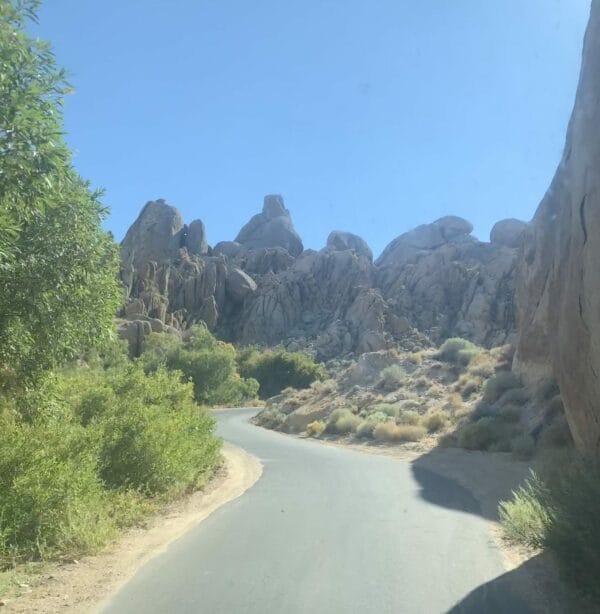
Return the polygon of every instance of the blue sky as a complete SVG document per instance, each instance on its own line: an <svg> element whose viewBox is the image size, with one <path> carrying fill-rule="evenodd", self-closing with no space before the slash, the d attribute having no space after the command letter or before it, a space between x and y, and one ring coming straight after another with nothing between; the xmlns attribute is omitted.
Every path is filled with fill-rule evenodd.
<svg viewBox="0 0 600 614"><path fill-rule="evenodd" d="M209 243L234 238L241 226L261 208L265 193L282 193L306 247L322 248L331 229L349 230L363 236L377 254L397 234L450 213L468 218L475 226L475 234L485 240L494 221L506 217L531 218L550 181L560 157L577 82L583 37L590 0L161 0L45 0L34 33L52 41L59 63L67 68L76 91L65 103L66 128L78 171L96 186L104 187L111 214L106 224L119 241L146 201L161 197L179 208L187 222L199 217L206 223Z"/></svg>

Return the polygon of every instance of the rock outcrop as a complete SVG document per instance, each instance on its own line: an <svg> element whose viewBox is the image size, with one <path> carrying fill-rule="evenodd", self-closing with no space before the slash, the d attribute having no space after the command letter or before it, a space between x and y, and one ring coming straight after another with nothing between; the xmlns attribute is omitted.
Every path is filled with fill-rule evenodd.
<svg viewBox="0 0 600 614"><path fill-rule="evenodd" d="M180 330L200 320L222 338L244 344L283 345L294 349L307 348L322 360L353 353L372 352L400 344L408 350L450 336L464 336L486 346L506 342L514 335L513 289L517 234L525 224L512 221L498 228L493 243L480 243L471 234L471 223L451 215L401 235L390 244L374 264L371 250L363 238L348 232L332 231L323 250L304 250L281 196L266 196L263 209L242 228L235 241L223 241L209 249L203 222L197 221L186 227L177 211L162 201L148 202L122 242L122 277L128 297L122 315L137 326L123 326L122 336L129 338L133 353L139 349L139 335L148 328L142 323L152 318Z"/></svg>
<svg viewBox="0 0 600 614"><path fill-rule="evenodd" d="M411 324L437 342L452 336L464 337L484 346L498 345L512 341L515 333L514 274L518 250L501 244L479 242L471 235L472 225L461 218L449 216L401 235L388 245L378 260L377 284L397 315L407 317Z"/></svg>
<svg viewBox="0 0 600 614"><path fill-rule="evenodd" d="M298 256L303 250L302 241L293 228L289 212L284 206L282 197L278 195L269 195L265 197L262 212L254 216L240 231L235 241L248 249L279 247L286 249L293 256Z"/></svg>
<svg viewBox="0 0 600 614"><path fill-rule="evenodd" d="M567 418L576 444L581 451L596 457L600 455L600 129L600 2L593 0L589 24L585 38L581 72L575 103L568 129L563 156L550 187L539 207L524 239L523 255L518 275L519 339L514 366L530 382L550 376L556 377L564 403Z"/></svg>

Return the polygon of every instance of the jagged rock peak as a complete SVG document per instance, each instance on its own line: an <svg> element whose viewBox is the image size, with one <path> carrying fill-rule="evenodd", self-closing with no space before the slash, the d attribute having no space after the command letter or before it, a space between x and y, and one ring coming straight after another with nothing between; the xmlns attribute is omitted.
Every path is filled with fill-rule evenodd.
<svg viewBox="0 0 600 614"><path fill-rule="evenodd" d="M123 265L137 267L150 262L164 263L176 258L181 248L186 247L189 253L199 255L208 253L205 228L202 220L195 220L189 226L184 224L179 211L174 207L166 203L164 199L159 199L145 204L136 220L128 230L121 244L121 261Z"/></svg>
<svg viewBox="0 0 600 614"><path fill-rule="evenodd" d="M327 248L333 251L338 251L353 250L358 254L367 257L371 262L373 258L372 252L367 243L360 237L352 233L334 230L329 235L327 239Z"/></svg>
<svg viewBox="0 0 600 614"><path fill-rule="evenodd" d="M285 249L293 256L298 256L303 250L302 241L294 229L289 211L285 208L283 198L279 195L266 195L264 201L262 212L252 217L250 221L241 229L235 241L248 249L257 249L275 247L281 247Z"/></svg>
<svg viewBox="0 0 600 614"><path fill-rule="evenodd" d="M169 205L162 199L150 201L145 204L136 220L128 230L121 244L121 259L123 263L136 267L150 261L161 262L171 259L175 256L181 245L181 236L184 226L180 213L177 209Z"/></svg>

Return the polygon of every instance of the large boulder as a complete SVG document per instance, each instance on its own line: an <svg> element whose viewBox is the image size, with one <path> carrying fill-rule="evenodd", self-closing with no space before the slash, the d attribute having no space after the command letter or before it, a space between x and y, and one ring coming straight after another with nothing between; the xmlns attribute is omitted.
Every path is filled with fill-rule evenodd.
<svg viewBox="0 0 600 614"><path fill-rule="evenodd" d="M550 187L536 213L526 237L518 277L519 341L515 358L515 367L526 379L535 380L553 374L558 381L568 420L576 445L585 453L596 457L600 456L600 142L600 1L592 0L590 19L584 43L581 72L575 103L568 129L563 156Z"/></svg>
<svg viewBox="0 0 600 614"><path fill-rule="evenodd" d="M284 206L282 197L278 195L269 195L265 197L262 212L252 217L250 221L241 229L235 241L248 249L256 249L274 247L281 247L285 249L293 256L299 255L303 250L302 241L294 229L289 212Z"/></svg>
<svg viewBox="0 0 600 614"><path fill-rule="evenodd" d="M379 266L401 266L414 261L424 251L432 250L451 242L456 243L470 242L474 241L470 234L474 228L471 223L457 216L445 216L430 224L425 224L401 235L392 241L384 250L375 263Z"/></svg>
<svg viewBox="0 0 600 614"><path fill-rule="evenodd" d="M151 261L158 262L166 262L176 257L178 252L182 245L184 234L184 223L177 209L169 205L162 199L146 203L136 220L127 232L121 244L121 261L124 266L140 267Z"/></svg>
<svg viewBox="0 0 600 614"><path fill-rule="evenodd" d="M327 241L327 249L335 251L353 250L358 254L363 255L371 261L373 260L373 254L367 243L360 237L352 233L340 231L332 231L329 235Z"/></svg>
<svg viewBox="0 0 600 614"><path fill-rule="evenodd" d="M490 243L500 245L512 248L516 248L521 245L525 232L528 226L526 222L512 218L511 218L498 221L493 227L490 234Z"/></svg>

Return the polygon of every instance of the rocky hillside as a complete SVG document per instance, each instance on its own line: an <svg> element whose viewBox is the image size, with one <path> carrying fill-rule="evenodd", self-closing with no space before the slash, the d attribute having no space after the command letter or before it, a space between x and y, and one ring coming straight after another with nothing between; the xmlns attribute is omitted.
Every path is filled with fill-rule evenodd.
<svg viewBox="0 0 600 614"><path fill-rule="evenodd" d="M487 347L511 341L515 335L514 278L520 238L527 224L509 219L495 225L489 244L474 239L470 222L451 215L401 235L391 242L375 262L370 248L362 238L347 232L333 231L321 251L305 250L280 195L265 196L263 208L240 231L235 241L223 241L210 248L203 223L199 219L185 225L178 211L161 200L147 203L123 240L121 248L121 278L127 291L121 330L136 351L144 334L152 330L180 331L201 320L222 338L244 344L283 345L292 349L309 349L320 359L399 346L409 349L459 335Z"/></svg>
<svg viewBox="0 0 600 614"><path fill-rule="evenodd" d="M518 275L519 335L515 366L527 380L534 382L553 375L558 380L572 434L580 450L597 456L600 452L600 288L600 4L594 0L584 45L582 67L573 113L569 124L563 156L549 190L540 205L528 230Z"/></svg>

